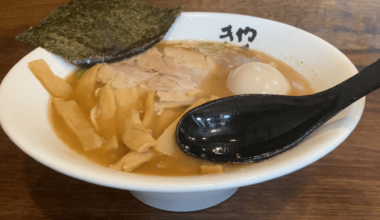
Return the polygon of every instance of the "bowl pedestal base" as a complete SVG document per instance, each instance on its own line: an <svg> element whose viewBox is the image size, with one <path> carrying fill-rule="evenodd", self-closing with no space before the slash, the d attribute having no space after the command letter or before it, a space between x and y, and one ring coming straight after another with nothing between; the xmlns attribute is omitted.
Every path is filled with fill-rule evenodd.
<svg viewBox="0 0 380 220"><path fill-rule="evenodd" d="M168 211L179 212L187 212L200 210L208 208L216 205L224 201L233 195L239 188L231 188L229 189L220 190L197 192L173 193L148 192L130 191L133 196L142 202L152 207Z"/></svg>

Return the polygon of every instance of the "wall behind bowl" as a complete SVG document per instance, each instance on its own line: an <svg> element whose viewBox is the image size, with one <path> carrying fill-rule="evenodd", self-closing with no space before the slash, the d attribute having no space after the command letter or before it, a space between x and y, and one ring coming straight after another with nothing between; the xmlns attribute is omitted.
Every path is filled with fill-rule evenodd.
<svg viewBox="0 0 380 220"><path fill-rule="evenodd" d="M294 26L314 34L320 37L344 52L353 62L360 69L368 65L380 57L380 12L380 1L375 0L285 0L216 0L143 0L146 2L155 6L168 7L174 7L178 5L184 5L184 11L198 11L221 12L249 15L277 21ZM366 53L365 59L360 55Z"/></svg>

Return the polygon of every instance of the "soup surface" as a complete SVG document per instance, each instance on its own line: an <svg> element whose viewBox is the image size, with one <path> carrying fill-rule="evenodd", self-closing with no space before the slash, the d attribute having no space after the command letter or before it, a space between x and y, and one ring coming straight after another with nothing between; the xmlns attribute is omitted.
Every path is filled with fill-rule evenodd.
<svg viewBox="0 0 380 220"><path fill-rule="evenodd" d="M234 95L226 86L228 75L231 71L246 63L253 62L262 62L271 65L281 72L291 86L287 95L305 95L314 93L312 86L304 77L285 64L263 53L240 47L219 43L185 41L181 42L163 42L154 47L160 52L170 49L177 48L202 54L216 64L204 77L190 93L185 93L191 96L193 101L201 98L222 97ZM68 100L74 100L86 116L86 120L95 127L96 133L103 137L104 141L101 147L86 151L76 133L70 128L51 102L49 111L52 127L61 140L76 152L94 162L105 166L115 168L115 164L120 167L120 160L132 150L122 141L123 131L118 130L121 126L124 130L125 122L115 119L102 121L96 117L91 118L97 103L101 101L99 97L105 85L110 85L114 92L118 89L116 85L109 82L103 83L99 76L94 97L95 103L90 103L85 96L72 95ZM149 156L149 160L130 170L120 170L141 174L175 176L197 175L230 171L247 166L243 164L218 164L193 158L186 155L177 147L170 156L153 150L153 156ZM153 97L155 107L148 127L154 140L159 139L170 125L186 110L191 103L180 104L171 102L161 106L158 100L164 98L148 95L160 91L159 87L152 88L149 84L143 83L137 86L140 99L136 105L141 120L148 113L149 97ZM65 80L76 90L81 78L77 72L69 75ZM124 66L124 63L114 65L115 71ZM152 63L152 71L156 67ZM133 63L143 62L139 60ZM191 82L197 82L196 78ZM128 100L129 96L124 98Z"/></svg>

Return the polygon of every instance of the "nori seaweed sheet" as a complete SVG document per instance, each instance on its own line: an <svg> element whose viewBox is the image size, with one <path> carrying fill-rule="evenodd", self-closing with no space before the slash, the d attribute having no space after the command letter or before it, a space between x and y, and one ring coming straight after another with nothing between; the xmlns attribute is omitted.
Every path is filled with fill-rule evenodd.
<svg viewBox="0 0 380 220"><path fill-rule="evenodd" d="M16 39L26 43L30 43L35 46L44 48L49 51L62 56L70 62L83 68L89 68L96 64L105 62L110 63L134 56L147 50L163 39L164 36L182 10L182 6L172 9L154 7L138 0L73 0L53 11L38 24L34 27L17 36Z"/></svg>

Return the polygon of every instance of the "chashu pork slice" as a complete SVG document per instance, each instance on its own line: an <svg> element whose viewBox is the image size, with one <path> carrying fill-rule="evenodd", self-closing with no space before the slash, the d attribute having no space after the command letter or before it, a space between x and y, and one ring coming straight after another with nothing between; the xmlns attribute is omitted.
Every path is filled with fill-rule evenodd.
<svg viewBox="0 0 380 220"><path fill-rule="evenodd" d="M192 90L198 87L198 85L189 79L183 78L177 77L179 76L167 75L160 74L158 75L153 77L147 82L147 86L153 88L154 88L159 91L161 90L166 91L182 91L186 92L187 91Z"/></svg>
<svg viewBox="0 0 380 220"><path fill-rule="evenodd" d="M168 65L160 71L160 73L170 75L175 75L179 76L179 74L184 74L191 77L192 81L199 85L206 75L213 71L217 67L217 63L214 59L207 55L191 50L173 47L166 47L163 52L165 61Z"/></svg>
<svg viewBox="0 0 380 220"><path fill-rule="evenodd" d="M123 61L116 63L111 64L112 66L119 67L129 66L141 69L146 70L149 72L157 72L167 66L167 64L165 60L164 59L164 55L160 52L159 52L157 48L153 47L145 53L139 55Z"/></svg>
<svg viewBox="0 0 380 220"><path fill-rule="evenodd" d="M157 72L144 70L135 67L127 66L119 67L121 66L116 66L104 64L99 68L97 75L97 81L105 84L109 82L111 87L115 90L131 87L135 87L147 81L154 76L158 74Z"/></svg>
<svg viewBox="0 0 380 220"><path fill-rule="evenodd" d="M111 86L114 90L138 86L148 81L148 80L159 73L157 72L167 66L166 62L163 58L164 55L155 48L153 48L144 53L132 58L117 63L109 64L103 64L99 70L97 76L98 82L106 83L109 82Z"/></svg>
<svg viewBox="0 0 380 220"><path fill-rule="evenodd" d="M203 79L211 72L214 71L217 66L216 61L212 58L199 52L173 47L166 47L163 52L164 54L164 59L168 65L159 71L159 75L152 78L148 81L148 86L157 88L157 97L160 101L155 103L155 108L158 110L165 108L169 108L192 105L196 99L186 94L189 91L193 91L198 88Z"/></svg>
<svg viewBox="0 0 380 220"><path fill-rule="evenodd" d="M215 70L217 64L215 60L209 56L195 51L180 48L170 47L165 47L162 53L156 48L151 49L145 53L124 61L108 65L104 63L99 70L97 76L99 82L106 83L110 82L111 87L116 90L131 87L141 86L144 83L147 87L152 88L158 91L156 98L160 101L155 104L159 109L190 105L196 100L185 93L197 89L206 75Z"/></svg>
<svg viewBox="0 0 380 220"><path fill-rule="evenodd" d="M171 91L183 91L185 92L197 88L204 77L213 70L217 65L213 58L198 52L180 48L166 47L162 53L155 48L151 49L145 53L130 59L121 62L108 65L104 63L97 73L98 82L104 83L111 82L111 86L115 89L121 89L127 87L131 87L138 86L142 83L147 82L148 86L158 90Z"/></svg>

